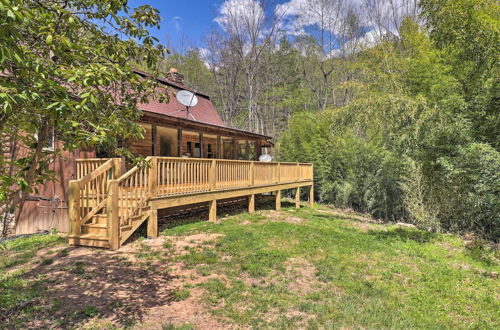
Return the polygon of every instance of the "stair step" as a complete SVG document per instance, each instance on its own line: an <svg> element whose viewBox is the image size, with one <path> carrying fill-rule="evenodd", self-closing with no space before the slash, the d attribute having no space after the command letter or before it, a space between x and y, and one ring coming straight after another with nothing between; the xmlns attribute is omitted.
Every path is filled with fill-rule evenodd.
<svg viewBox="0 0 500 330"><path fill-rule="evenodd" d="M72 235L68 236L69 240L69 244L75 246L77 245L80 246L98 247L103 248L110 248L109 241L108 237L100 235L90 234L83 234L81 235Z"/></svg>
<svg viewBox="0 0 500 330"><path fill-rule="evenodd" d="M89 224L86 224L82 226L82 233L85 234L90 234L106 236L107 234L107 224L97 223L93 223Z"/></svg>
<svg viewBox="0 0 500 330"><path fill-rule="evenodd" d="M142 218L144 215L144 213L139 213L141 214L135 215L129 218L132 221L136 221L142 219Z"/></svg>
<svg viewBox="0 0 500 330"><path fill-rule="evenodd" d="M107 214L96 214L98 215L94 215L93 220L95 225L96 224L102 224L106 225L107 223Z"/></svg>

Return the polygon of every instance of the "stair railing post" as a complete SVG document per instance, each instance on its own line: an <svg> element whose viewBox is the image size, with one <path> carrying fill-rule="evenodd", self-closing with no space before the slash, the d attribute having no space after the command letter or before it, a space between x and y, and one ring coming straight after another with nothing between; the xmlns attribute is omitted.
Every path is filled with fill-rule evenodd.
<svg viewBox="0 0 500 330"><path fill-rule="evenodd" d="M149 192L150 198L155 198L158 194L158 158L156 157L152 157L150 163L149 173L148 177L149 181Z"/></svg>
<svg viewBox="0 0 500 330"><path fill-rule="evenodd" d="M249 186L254 186L254 179L255 181L254 174L255 176L254 167L254 163L253 160L250 164L249 171Z"/></svg>
<svg viewBox="0 0 500 330"><path fill-rule="evenodd" d="M113 179L117 179L121 177L122 173L122 159L120 158L114 158L113 161Z"/></svg>
<svg viewBox="0 0 500 330"><path fill-rule="evenodd" d="M280 183L281 179L280 181L280 171L281 173L280 166L281 168L280 164L282 163L278 163L277 166L277 172L276 179L276 183Z"/></svg>
<svg viewBox="0 0 500 330"><path fill-rule="evenodd" d="M296 172L296 180L294 181L300 181L300 163L297 163Z"/></svg>
<svg viewBox="0 0 500 330"><path fill-rule="evenodd" d="M68 201L68 207L69 227L69 231L70 235L78 235L81 233L80 218L80 180L72 180L69 182Z"/></svg>
<svg viewBox="0 0 500 330"><path fill-rule="evenodd" d="M108 184L108 191L109 191L106 208L107 216L107 222L109 245L111 250L117 250L120 246L119 228L120 226L119 221L118 198L119 188L117 180L110 180Z"/></svg>
<svg viewBox="0 0 500 330"><path fill-rule="evenodd" d="M217 161L214 159L213 159L210 166L209 171L209 181L210 191L215 191L216 189L216 171Z"/></svg>

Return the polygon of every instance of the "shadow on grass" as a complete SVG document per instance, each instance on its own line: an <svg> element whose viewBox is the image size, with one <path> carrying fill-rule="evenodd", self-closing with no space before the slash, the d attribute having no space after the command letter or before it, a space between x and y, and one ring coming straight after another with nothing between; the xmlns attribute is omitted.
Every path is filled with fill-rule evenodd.
<svg viewBox="0 0 500 330"><path fill-rule="evenodd" d="M379 240L386 240L388 241L393 240L406 241L411 240L420 243L424 243L433 241L437 238L437 234L416 229L412 228L395 228L387 231L370 230L369 229L368 234L373 236Z"/></svg>
<svg viewBox="0 0 500 330"><path fill-rule="evenodd" d="M174 289L169 284L173 279L163 266L149 267L140 263L133 263L126 258L118 251L108 251L84 248L67 248L64 255L58 255L51 264L41 263L20 277L30 283L26 290L38 290L34 298L22 304L21 309L18 305L8 310L2 310L0 314L0 322L7 328L54 328L72 328L82 321L97 316L102 319L109 319L118 325L127 327L141 321L148 309L157 306L168 305L174 301Z"/></svg>

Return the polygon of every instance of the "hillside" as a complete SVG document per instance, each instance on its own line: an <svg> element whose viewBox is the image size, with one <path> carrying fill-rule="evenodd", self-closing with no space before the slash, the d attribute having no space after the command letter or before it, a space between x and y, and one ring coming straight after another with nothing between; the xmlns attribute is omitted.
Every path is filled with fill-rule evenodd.
<svg viewBox="0 0 500 330"><path fill-rule="evenodd" d="M231 327L313 328L411 328L457 327L462 328L498 328L500 316L499 265L494 253L466 248L470 243L451 235L432 234L412 228L378 223L358 215L343 213L325 206L318 206L315 210L286 208L279 213L261 206L255 216L244 213L228 215L218 224L190 220L171 228L164 228L162 237L154 240L139 238L117 251L67 247L61 237L56 234L19 239L6 243L0 253L0 320L6 327L109 328L117 327L178 329Z"/></svg>

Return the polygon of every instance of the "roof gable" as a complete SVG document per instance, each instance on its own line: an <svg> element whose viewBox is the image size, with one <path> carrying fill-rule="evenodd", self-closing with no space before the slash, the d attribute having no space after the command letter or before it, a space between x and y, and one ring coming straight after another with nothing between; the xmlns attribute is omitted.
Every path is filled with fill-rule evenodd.
<svg viewBox="0 0 500 330"><path fill-rule="evenodd" d="M225 125L210 99L207 95L194 91L183 85L163 78L156 78L159 82L168 87L168 93L170 98L168 103L161 103L151 98L149 99L149 103L142 103L138 104L138 108L144 111L167 115L186 119L219 126L225 126ZM195 107L190 107L188 113L185 106L179 103L175 97L175 93L184 89L195 93L198 98L198 103ZM144 76L151 77L151 75L138 70L133 70L138 74Z"/></svg>

